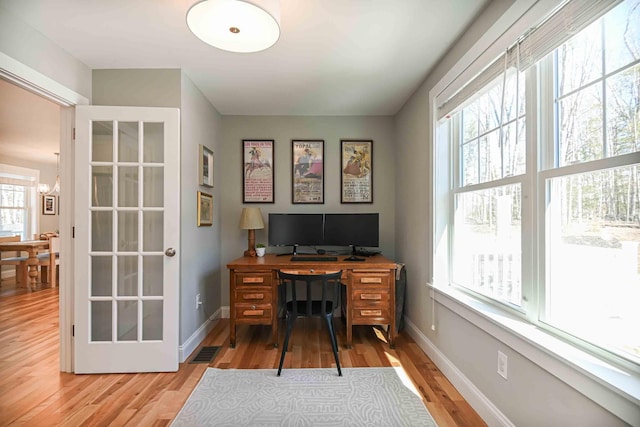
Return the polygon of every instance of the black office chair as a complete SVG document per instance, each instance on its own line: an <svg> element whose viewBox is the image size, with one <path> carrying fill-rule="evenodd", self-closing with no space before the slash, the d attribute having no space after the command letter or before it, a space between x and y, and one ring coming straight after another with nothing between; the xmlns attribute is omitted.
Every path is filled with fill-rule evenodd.
<svg viewBox="0 0 640 427"><path fill-rule="evenodd" d="M322 317L326 320L339 377L342 376L338 355L338 348L333 319L334 309L338 306L340 282L342 271L330 272L322 274L309 274L289 273L282 271L278 271L281 290L285 302L286 316L286 332L277 375L280 376L294 323L298 317ZM296 283L306 283L306 293L304 297L299 297L296 288ZM313 300L312 295L321 298ZM315 290L319 295L311 294Z"/></svg>

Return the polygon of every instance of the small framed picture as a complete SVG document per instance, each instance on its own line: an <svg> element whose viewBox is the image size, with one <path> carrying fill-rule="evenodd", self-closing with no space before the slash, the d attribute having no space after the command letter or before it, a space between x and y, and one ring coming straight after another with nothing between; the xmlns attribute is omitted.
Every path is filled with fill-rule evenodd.
<svg viewBox="0 0 640 427"><path fill-rule="evenodd" d="M46 195L42 196L42 205L43 215L55 215L56 213L56 207L57 203L56 196L50 195Z"/></svg>
<svg viewBox="0 0 640 427"><path fill-rule="evenodd" d="M372 158L373 140L341 140L341 203L373 203L373 162Z"/></svg>
<svg viewBox="0 0 640 427"><path fill-rule="evenodd" d="M213 210L213 199L212 195L198 191L197 196L197 226L212 226Z"/></svg>
<svg viewBox="0 0 640 427"><path fill-rule="evenodd" d="M274 203L274 140L243 140L243 203Z"/></svg>
<svg viewBox="0 0 640 427"><path fill-rule="evenodd" d="M213 152L202 144L199 144L199 185L210 187L214 187L213 180Z"/></svg>
<svg viewBox="0 0 640 427"><path fill-rule="evenodd" d="M292 204L324 204L324 140L292 140Z"/></svg>

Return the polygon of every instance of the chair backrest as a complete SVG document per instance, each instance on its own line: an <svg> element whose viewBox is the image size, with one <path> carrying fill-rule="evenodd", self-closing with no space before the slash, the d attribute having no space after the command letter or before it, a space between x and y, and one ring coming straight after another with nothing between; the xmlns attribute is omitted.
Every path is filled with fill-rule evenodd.
<svg viewBox="0 0 640 427"><path fill-rule="evenodd" d="M58 237L58 233L54 232L46 232L42 233L34 235L34 238L37 240L49 240L54 237Z"/></svg>
<svg viewBox="0 0 640 427"><path fill-rule="evenodd" d="M287 310L297 316L318 316L327 314L333 311L337 306L339 299L339 288L342 272L338 271L319 273L304 274L297 271L291 272L280 270L278 274L286 302L286 306ZM299 295L298 283L305 284L305 296Z"/></svg>
<svg viewBox="0 0 640 427"><path fill-rule="evenodd" d="M52 253L56 253L56 254L60 252L60 238L58 237L50 237L49 240L49 251Z"/></svg>

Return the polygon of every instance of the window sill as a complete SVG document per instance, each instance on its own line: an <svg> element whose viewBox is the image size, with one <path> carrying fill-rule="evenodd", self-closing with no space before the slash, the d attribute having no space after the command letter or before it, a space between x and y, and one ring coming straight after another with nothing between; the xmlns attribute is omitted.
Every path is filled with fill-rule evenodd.
<svg viewBox="0 0 640 427"><path fill-rule="evenodd" d="M457 290L450 286L434 286L436 301L502 342L584 395L614 414L629 423L637 422L640 412L640 375L632 372L627 372L607 362L597 358L555 337L541 329L515 316Z"/></svg>

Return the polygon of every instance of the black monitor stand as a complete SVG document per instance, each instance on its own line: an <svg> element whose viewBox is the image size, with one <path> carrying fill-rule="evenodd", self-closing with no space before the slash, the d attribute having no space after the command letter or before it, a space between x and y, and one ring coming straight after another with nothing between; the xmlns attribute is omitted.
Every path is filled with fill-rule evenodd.
<svg viewBox="0 0 640 427"><path fill-rule="evenodd" d="M299 245L298 244L294 244L292 248L292 252L288 253L285 253L277 254L277 256L295 256L299 253L297 253L297 249Z"/></svg>

